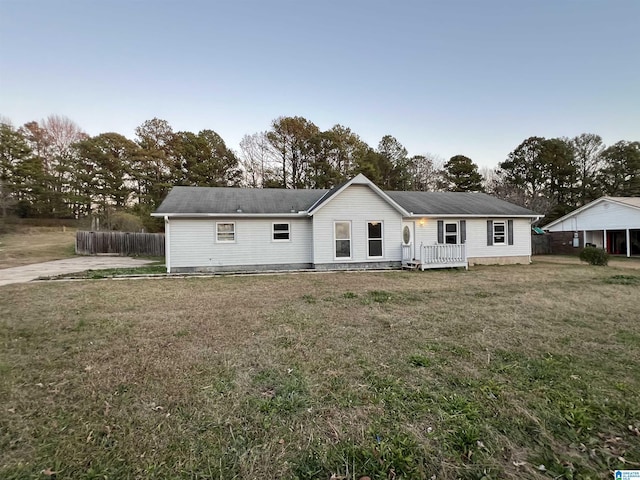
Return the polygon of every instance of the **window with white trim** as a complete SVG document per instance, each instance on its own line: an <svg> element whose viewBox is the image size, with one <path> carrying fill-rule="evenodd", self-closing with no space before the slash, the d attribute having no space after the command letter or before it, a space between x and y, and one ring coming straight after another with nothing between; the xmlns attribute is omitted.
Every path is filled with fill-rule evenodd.
<svg viewBox="0 0 640 480"><path fill-rule="evenodd" d="M383 257L383 230L381 221L372 221L367 223L368 256L370 258L379 258Z"/></svg>
<svg viewBox="0 0 640 480"><path fill-rule="evenodd" d="M216 222L216 241L219 243L231 243L235 242L235 223L231 222Z"/></svg>
<svg viewBox="0 0 640 480"><path fill-rule="evenodd" d="M493 221L493 245L500 244L506 244L506 222L502 221Z"/></svg>
<svg viewBox="0 0 640 480"><path fill-rule="evenodd" d="M335 258L340 258L347 259L351 257L351 221L336 221L334 224L334 242L335 250L334 248Z"/></svg>
<svg viewBox="0 0 640 480"><path fill-rule="evenodd" d="M444 236L445 244L458 244L458 226L457 222L453 222L449 223L445 222L445 229Z"/></svg>
<svg viewBox="0 0 640 480"><path fill-rule="evenodd" d="M290 223L273 223L272 228L272 241L285 242L290 241Z"/></svg>

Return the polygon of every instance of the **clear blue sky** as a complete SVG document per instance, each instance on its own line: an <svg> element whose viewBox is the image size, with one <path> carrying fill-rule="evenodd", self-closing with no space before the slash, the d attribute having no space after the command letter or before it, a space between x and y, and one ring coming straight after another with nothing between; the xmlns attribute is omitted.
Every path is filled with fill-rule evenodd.
<svg viewBox="0 0 640 480"><path fill-rule="evenodd" d="M0 114L17 125L53 114L68 116L91 135L113 130L133 139L135 127L154 116L167 120L175 130L214 129L236 151L243 135L268 129L274 117L302 115L325 130L338 123L349 127L373 147L385 133L395 136L412 154L467 155L481 166L493 167L528 136L571 136L584 132L600 134L608 145L622 139L640 141L640 0L524 0L408 1L348 0L110 1L0 0Z"/></svg>

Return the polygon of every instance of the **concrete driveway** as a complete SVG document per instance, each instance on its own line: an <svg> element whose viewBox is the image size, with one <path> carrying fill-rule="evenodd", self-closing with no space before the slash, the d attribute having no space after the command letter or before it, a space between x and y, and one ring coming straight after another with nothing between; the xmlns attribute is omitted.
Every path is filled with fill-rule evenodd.
<svg viewBox="0 0 640 480"><path fill-rule="evenodd" d="M79 272L91 269L94 270L100 269L115 268L138 267L153 262L148 260L117 256L81 256L71 258L3 269L0 269L0 286L9 284L29 282L42 276L53 276L63 274Z"/></svg>

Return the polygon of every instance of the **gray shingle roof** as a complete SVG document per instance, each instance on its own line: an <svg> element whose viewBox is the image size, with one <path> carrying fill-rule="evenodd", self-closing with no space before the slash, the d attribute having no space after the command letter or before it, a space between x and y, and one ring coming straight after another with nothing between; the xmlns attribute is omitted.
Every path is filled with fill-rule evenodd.
<svg viewBox="0 0 640 480"><path fill-rule="evenodd" d="M424 192L402 191L387 191L386 194L408 211L418 215L468 215L537 216L535 212L508 202L499 199L483 193L467 192Z"/></svg>
<svg viewBox="0 0 640 480"><path fill-rule="evenodd" d="M221 187L174 187L154 214L288 214L307 211L312 205L323 197L329 190L256 189ZM387 195L406 210L416 215L461 215L538 216L533 211L524 208L482 193L385 191ZM329 193L322 201L326 201L333 196Z"/></svg>
<svg viewBox="0 0 640 480"><path fill-rule="evenodd" d="M327 190L258 189L223 187L189 187L179 186L173 188L155 212L161 214L236 214L238 209L242 209L242 213L263 214L292 213L291 210L297 211L305 211L313 205Z"/></svg>

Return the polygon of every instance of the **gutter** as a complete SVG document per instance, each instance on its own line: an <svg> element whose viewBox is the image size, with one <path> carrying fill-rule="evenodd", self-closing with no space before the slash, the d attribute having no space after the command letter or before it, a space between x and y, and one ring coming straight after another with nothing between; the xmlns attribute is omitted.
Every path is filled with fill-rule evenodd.
<svg viewBox="0 0 640 480"><path fill-rule="evenodd" d="M226 213L153 213L150 215L154 217L175 218L228 218L232 217L249 218L301 218L310 217L315 214L304 211L300 211L293 213L271 213L267 214L255 213L236 213L232 212ZM432 218L488 218L534 218L536 222L545 215L521 215L499 214L468 214L464 213L450 214L433 214L425 213L421 214L409 212L409 215L401 215L405 218L421 218L425 217Z"/></svg>
<svg viewBox="0 0 640 480"><path fill-rule="evenodd" d="M167 273L171 273L171 253L170 244L171 246L170 239L170 221L168 216L164 216L165 230L165 261Z"/></svg>
<svg viewBox="0 0 640 480"><path fill-rule="evenodd" d="M177 218L227 218L232 217L255 218L303 218L308 216L306 212L280 213L269 214L233 212L225 213L159 213L155 212L151 214L152 217Z"/></svg>
<svg viewBox="0 0 640 480"><path fill-rule="evenodd" d="M423 217L432 218L536 218L540 218L543 216L535 215L521 215L499 214L467 214L463 213L453 214L421 214L411 213L408 218L419 218Z"/></svg>
<svg viewBox="0 0 640 480"><path fill-rule="evenodd" d="M255 213L173 213L152 213L151 216L164 218L166 223L169 218L226 218L247 218L309 218L315 214L307 211L300 211L293 213L271 213L267 214ZM432 218L436 219L441 218L445 219L452 218L530 218L532 224L544 217L544 215L520 215L498 214L467 214L463 213L453 214L427 214L429 213L419 214L411 212L410 211L408 215L402 215L403 218Z"/></svg>

